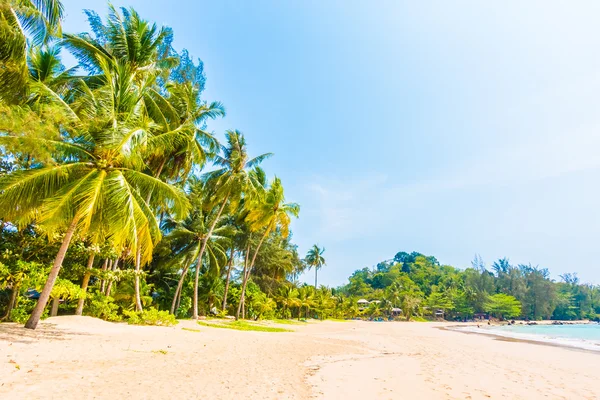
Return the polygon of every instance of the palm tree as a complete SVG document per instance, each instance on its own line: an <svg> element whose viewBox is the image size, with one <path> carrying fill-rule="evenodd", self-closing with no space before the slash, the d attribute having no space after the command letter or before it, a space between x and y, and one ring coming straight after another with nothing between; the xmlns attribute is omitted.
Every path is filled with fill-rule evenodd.
<svg viewBox="0 0 600 400"><path fill-rule="evenodd" d="M63 17L63 6L59 0L38 0L34 1L6 0L0 3L0 99L13 103L20 103L23 99L28 81L27 54L27 38L30 38L32 46L39 46L47 43L51 37L61 36L61 21Z"/></svg>
<svg viewBox="0 0 600 400"><path fill-rule="evenodd" d="M323 257L325 250L324 248L320 248L315 244L308 252L305 260L309 268L314 268L315 272L315 289L318 288L317 283L317 275L318 271L322 266L326 265L326 261Z"/></svg>
<svg viewBox="0 0 600 400"><path fill-rule="evenodd" d="M181 295L181 291L185 277L191 265L196 261L195 273L194 296L195 307L193 317L198 318L198 291L199 275L202 268L204 252L208 250L209 256L218 259L217 266L224 265L227 258L225 251L230 242L230 238L234 232L234 228L227 224L227 219L221 215L223 209L215 207L206 209L208 192L203 182L195 182L190 192L190 199L194 208L191 214L183 222L168 221L165 225L170 232L166 238L174 244L177 256L173 261L184 266L176 290L172 304L171 313L175 312L177 298Z"/></svg>
<svg viewBox="0 0 600 400"><path fill-rule="evenodd" d="M302 286L298 290L299 311L302 311L303 307L305 310L305 317L307 317L310 308L313 304L313 289L308 286ZM300 321L300 312L299 312L298 318Z"/></svg>
<svg viewBox="0 0 600 400"><path fill-rule="evenodd" d="M322 285L321 289L315 290L315 297L313 302L314 308L318 315L318 318L322 320L327 316L327 312L331 309L332 303L332 294L330 289Z"/></svg>
<svg viewBox="0 0 600 400"><path fill-rule="evenodd" d="M227 263L227 270L226 274L224 291L223 295L222 304L222 310L225 311L227 307L227 298L231 277L231 273L234 267L235 257L235 248L234 244L230 244L230 252Z"/></svg>
<svg viewBox="0 0 600 400"><path fill-rule="evenodd" d="M160 230L151 208L144 198L153 192L153 204L173 211L175 215L184 216L188 208L187 199L182 191L140 171L144 167L139 150L140 140L148 131L148 122L138 106L143 89L135 84L134 73L127 65L103 63L101 86L91 86L81 79L77 81L69 102L62 101L56 106L70 118L61 124L61 136L52 138L43 137L31 139L26 132L3 129L0 143L35 145L52 155L50 161L28 170L18 170L0 178L0 206L2 217L25 222L34 218L50 233L66 229L61 246L39 300L26 327L34 329L42 314L72 238L76 232L81 236L92 233L95 244L110 240L115 248L131 249L136 262L136 288L139 284L140 265L151 260L153 248L160 238ZM137 307L141 310L141 302L138 295Z"/></svg>
<svg viewBox="0 0 600 400"><path fill-rule="evenodd" d="M88 287L94 262L95 256L99 251L98 246L91 246L89 250L88 262L87 263L86 272L85 272L81 287L82 295L78 300L78 304L74 315L82 315Z"/></svg>
<svg viewBox="0 0 600 400"><path fill-rule="evenodd" d="M153 88L144 100L150 116L161 125L148 140L148 147L149 165L157 177L167 170L165 178L171 180L189 176L193 167L202 168L208 160L213 158L219 147L219 143L212 133L202 128L207 119L214 119L225 115L224 107L219 102L205 103L200 100L200 88L191 81L181 82L170 82L166 84L166 97Z"/></svg>
<svg viewBox="0 0 600 400"><path fill-rule="evenodd" d="M270 152L251 159L248 156L245 139L241 131L226 131L227 146L221 146L222 155L215 155L213 161L219 168L204 175L204 180L211 191L213 202L220 203L216 218L220 217L227 203L232 209L236 209L240 202L243 193L250 200L263 190L260 178L263 173L249 173L249 169L253 168L257 169L259 164L265 159L271 156ZM195 294L193 308L193 318L197 318L198 301ZM210 237L214 224L207 233L207 237ZM194 280L198 282L198 271Z"/></svg>
<svg viewBox="0 0 600 400"><path fill-rule="evenodd" d="M404 310L404 314L406 315L406 319L408 322L415 311L422 301L422 296L414 291L410 291L403 295L402 305Z"/></svg>
<svg viewBox="0 0 600 400"><path fill-rule="evenodd" d="M285 285L280 288L278 292L277 298L277 302L282 305L282 317L287 319L287 309L291 310L296 307L300 307L300 302L298 298L298 291L291 285Z"/></svg>
<svg viewBox="0 0 600 400"><path fill-rule="evenodd" d="M236 319L239 319L239 315L243 306L246 286L248 279L253 268L259 251L266 237L275 229L279 229L284 238L289 237L289 227L291 220L291 216L297 217L300 209L299 205L295 203L285 203L284 190L280 179L275 177L270 186L264 195L260 196L248 205L249 210L246 220L251 231L255 231L263 230L262 236L254 252L249 264L247 262L244 267L241 297L236 314Z"/></svg>

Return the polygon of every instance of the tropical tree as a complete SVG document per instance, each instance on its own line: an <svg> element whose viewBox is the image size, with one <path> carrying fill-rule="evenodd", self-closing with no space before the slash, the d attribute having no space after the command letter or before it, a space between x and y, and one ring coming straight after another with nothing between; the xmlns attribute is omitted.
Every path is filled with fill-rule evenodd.
<svg viewBox="0 0 600 400"><path fill-rule="evenodd" d="M264 241L272 230L279 229L284 238L289 236L289 227L292 216L297 217L300 209L299 205L295 203L285 203L284 190L280 179L276 177L273 180L267 191L262 195L252 200L248 206L249 211L246 218L250 231L255 232L262 230L263 234L255 249L249 263L247 261L244 267L241 297L236 314L236 319L239 319L240 312L243 306L245 290L249 276L253 268L259 251Z"/></svg>
<svg viewBox="0 0 600 400"><path fill-rule="evenodd" d="M220 266L225 265L227 257L225 252L231 241L231 237L235 232L234 228L228 224L228 219L221 215L223 207L206 208L208 192L203 182L199 181L193 184L189 196L193 209L189 216L182 222L168 221L165 225L170 232L166 238L174 248L175 257L172 262L184 266L173 298L171 313L175 312L177 299L181 296L181 291L186 274L195 260L195 273L193 301L193 318L198 318L198 293L199 277L203 264L203 258L207 250L210 258L209 265L213 266L212 275L218 275L220 271Z"/></svg>
<svg viewBox="0 0 600 400"><path fill-rule="evenodd" d="M486 305L486 310L492 314L500 318L511 318L519 316L521 313L521 303L513 296L501 293L490 296Z"/></svg>
<svg viewBox="0 0 600 400"><path fill-rule="evenodd" d="M0 126L0 143L15 147L32 146L32 153L43 149L50 157L32 169L15 171L0 178L0 207L3 219L21 220L21 225L35 219L50 234L65 229L62 243L39 301L26 326L34 330L44 309L72 238L76 232L81 236L91 233L95 244L110 240L116 248L133 248L132 253L136 261L136 270L139 274L141 264L151 259L153 248L161 236L159 227L151 208L144 199L152 192L154 204L171 210L175 215L184 216L189 205L182 191L142 172L144 164L138 151L141 137L148 133L148 122L138 105L143 88L135 85L135 72L125 64L102 62L102 85L94 87L79 79L69 103L61 100L53 109L63 113L67 119L57 126L53 137L32 137L12 121L8 126ZM33 109L24 109L22 114L27 118L40 115ZM138 295L137 307L142 309ZM56 97L49 96L52 102Z"/></svg>
<svg viewBox="0 0 600 400"><path fill-rule="evenodd" d="M325 250L324 248L320 248L315 244L308 252L305 260L309 268L314 268L315 272L315 288L318 288L317 283L317 276L318 270L323 266L327 264L323 256Z"/></svg>
<svg viewBox="0 0 600 400"><path fill-rule="evenodd" d="M300 321L300 315L303 308L305 312L305 317L308 317L308 315L310 308L313 304L314 292L313 288L306 286L298 288L298 297L299 311L298 318Z"/></svg>
<svg viewBox="0 0 600 400"><path fill-rule="evenodd" d="M48 43L52 37L59 37L61 33L61 21L64 13L62 3L57 0L36 0L32 1L12 0L3 0L0 4L0 99L12 103L21 103L25 95L28 82L27 53L27 39L30 38L31 45L40 46Z"/></svg>
<svg viewBox="0 0 600 400"><path fill-rule="evenodd" d="M287 318L291 316L291 314L288 315L288 311L290 311L298 306L298 316L300 312L299 308L301 303L298 298L298 291L291 285L286 285L281 287L275 300L282 306L281 315L283 318Z"/></svg>

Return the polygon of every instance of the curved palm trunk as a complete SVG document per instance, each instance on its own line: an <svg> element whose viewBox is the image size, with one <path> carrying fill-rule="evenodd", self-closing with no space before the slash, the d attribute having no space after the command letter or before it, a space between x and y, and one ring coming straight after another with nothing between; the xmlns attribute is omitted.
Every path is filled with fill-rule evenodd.
<svg viewBox="0 0 600 400"><path fill-rule="evenodd" d="M180 290L177 296L176 310L179 309L182 295L182 290Z"/></svg>
<svg viewBox="0 0 600 400"><path fill-rule="evenodd" d="M143 309L141 300L140 285L141 258L141 250L138 246L138 250L136 255L135 266L135 270L134 287L135 291L136 311L141 312Z"/></svg>
<svg viewBox="0 0 600 400"><path fill-rule="evenodd" d="M103 271L111 270L112 268L112 260L108 261L110 260L107 258L106 258L103 265L102 270ZM101 293L104 293L107 282L107 280L106 279L102 279L101 282L101 290L100 288Z"/></svg>
<svg viewBox="0 0 600 400"><path fill-rule="evenodd" d="M226 310L227 302L227 298L230 281L231 272L233 265L234 249L233 245L230 254L229 263L227 272L226 281L223 298L222 306L222 310L225 311Z"/></svg>
<svg viewBox="0 0 600 400"><path fill-rule="evenodd" d="M87 291L88 286L91 275L91 271L93 266L95 255L93 251L89 256L88 260L86 272L85 272L81 287L83 292L83 296L79 299L75 314L79 316L83 314L82 313L86 297Z"/></svg>
<svg viewBox="0 0 600 400"><path fill-rule="evenodd" d="M192 319L198 319L199 315L198 314L198 297L199 277L199 273L202 266L202 259L206 246L208 236L204 240L203 238L200 251L197 260L195 274L194 283L193 304L193 308Z"/></svg>
<svg viewBox="0 0 600 400"><path fill-rule="evenodd" d="M19 285L14 284L12 289L11 294L7 308L7 310L5 316L0 319L0 321L3 320L8 320L13 309L15 305L17 297L19 290Z"/></svg>
<svg viewBox="0 0 600 400"><path fill-rule="evenodd" d="M37 303L30 317L24 327L30 329L35 329L37 326L49 299L54 284L58 275L67 251L77 226L79 218L77 215L71 223L66 232L48 277Z"/></svg>
<svg viewBox="0 0 600 400"><path fill-rule="evenodd" d="M245 254L244 266L242 274L243 285L245 289L245 278L247 274L250 246L250 237L248 240L248 244L246 249ZM240 299L236 313L235 317L237 321L239 319L240 311L244 307L243 303L244 299L240 292Z"/></svg>
<svg viewBox="0 0 600 400"><path fill-rule="evenodd" d="M267 229L261 239L255 251L250 264L246 271L245 271L243 284L242 287L240 304L238 305L238 309L236 315L236 320L239 319L239 315L242 307L244 307L245 303L245 291L246 287L251 271L253 267L258 253L263 243L270 231L271 230Z"/></svg>
<svg viewBox="0 0 600 400"><path fill-rule="evenodd" d="M198 258L197 266L195 274L194 286L193 305L193 312L192 319L198 319L198 295L199 273L200 269L202 265L201 261L208 241L212 235L212 233L225 207L228 200L229 193L224 199L212 224L211 225L207 234L202 241L200 252Z"/></svg>
<svg viewBox="0 0 600 400"><path fill-rule="evenodd" d="M107 296L110 296L111 290L113 283L113 279L110 279L108 282L106 289L106 292L102 292ZM118 268L118 264L119 258L116 258L113 263L111 259L111 263L112 265L110 269L115 272Z"/></svg>
<svg viewBox="0 0 600 400"><path fill-rule="evenodd" d="M175 314L176 304L178 304L178 300L180 297L183 284L191 263L191 262L185 266L181 276L178 282L177 288L173 298L171 309L171 314Z"/></svg>

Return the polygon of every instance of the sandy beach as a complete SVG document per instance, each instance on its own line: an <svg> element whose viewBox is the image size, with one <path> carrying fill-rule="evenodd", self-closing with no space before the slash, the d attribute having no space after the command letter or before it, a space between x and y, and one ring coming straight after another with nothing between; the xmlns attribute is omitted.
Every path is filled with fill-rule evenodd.
<svg viewBox="0 0 600 400"><path fill-rule="evenodd" d="M110 323L87 317L59 317L46 320L37 331L25 330L14 324L0 324L0 398L95 399L213 398L218 399L400 399L594 399L600 397L600 354L522 342L498 340L492 337L438 329L451 324L425 323L314 322L299 325L280 325L294 331L279 333L229 330L200 326L190 321L183 321L175 327L144 327Z"/></svg>

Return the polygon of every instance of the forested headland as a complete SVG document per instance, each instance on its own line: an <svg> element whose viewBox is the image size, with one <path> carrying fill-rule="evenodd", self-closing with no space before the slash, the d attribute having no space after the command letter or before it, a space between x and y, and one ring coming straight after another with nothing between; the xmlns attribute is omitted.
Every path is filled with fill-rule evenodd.
<svg viewBox="0 0 600 400"><path fill-rule="evenodd" d="M376 267L357 270L349 279L349 283L337 290L345 295L370 300L379 300L380 304L372 301L366 311L379 315L384 314L382 308L393 306L402 308L405 316L435 316L436 311L443 313L444 318L455 320L471 319L476 314L486 314L499 318L575 320L585 319L598 320L600 316L600 287L580 282L576 273L563 273L559 281L551 280L549 270L528 264L512 265L508 258L501 258L487 267L479 255L475 257L470 268L462 269L442 264L434 257L415 252L398 252L393 259L381 262Z"/></svg>

